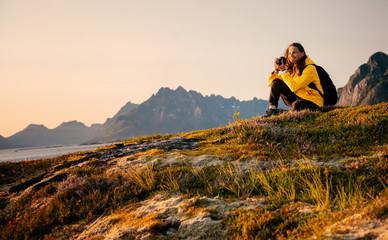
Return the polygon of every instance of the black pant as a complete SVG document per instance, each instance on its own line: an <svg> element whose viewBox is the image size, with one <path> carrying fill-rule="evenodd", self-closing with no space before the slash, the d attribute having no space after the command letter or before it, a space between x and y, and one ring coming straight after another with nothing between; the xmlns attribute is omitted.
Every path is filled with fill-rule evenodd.
<svg viewBox="0 0 388 240"><path fill-rule="evenodd" d="M305 100L299 97L293 92L290 89L283 81L279 79L275 79L272 83L269 99L269 105L272 106L278 107L279 96L280 97L281 97L286 105L290 107L292 111L297 111L307 109L314 110L318 110L319 106L312 102L307 100Z"/></svg>

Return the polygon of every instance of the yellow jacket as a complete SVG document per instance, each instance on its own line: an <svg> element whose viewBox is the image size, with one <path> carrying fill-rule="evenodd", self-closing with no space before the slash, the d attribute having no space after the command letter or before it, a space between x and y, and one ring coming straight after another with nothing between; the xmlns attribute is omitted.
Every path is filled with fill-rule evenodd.
<svg viewBox="0 0 388 240"><path fill-rule="evenodd" d="M269 76L268 86L271 86L274 79L282 79L291 90L293 92L299 97L305 100L311 101L320 107L323 107L324 100L323 99L319 92L307 86L312 82L313 82L320 91L324 93L322 88L318 74L316 70L315 66L310 64L315 64L308 56L305 61L306 61L306 66L303 71L301 76L299 76L299 71L294 64L294 71L292 75L288 72L281 74L274 72Z"/></svg>

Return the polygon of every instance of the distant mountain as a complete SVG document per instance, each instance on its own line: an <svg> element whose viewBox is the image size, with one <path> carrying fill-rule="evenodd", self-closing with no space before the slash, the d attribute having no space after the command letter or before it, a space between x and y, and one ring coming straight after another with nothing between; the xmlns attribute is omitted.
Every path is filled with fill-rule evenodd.
<svg viewBox="0 0 388 240"><path fill-rule="evenodd" d="M51 133L53 136L53 141L58 143L59 144L69 144L78 143L86 140L87 136L91 134L93 130L82 123L77 121L70 121L72 122L67 122L63 123L59 126L51 131Z"/></svg>
<svg viewBox="0 0 388 240"><path fill-rule="evenodd" d="M7 139L16 143L27 146L36 146L43 145L47 144L48 141L45 139L50 138L50 136L49 129L42 125L32 124L31 124L23 130L8 138ZM48 140L50 141L51 139Z"/></svg>
<svg viewBox="0 0 388 240"><path fill-rule="evenodd" d="M357 70L350 78L349 82L341 89L339 89L340 97L337 105L342 106L356 106L371 105L383 102L388 102L388 55L382 52L377 52L370 57L367 63L360 66Z"/></svg>
<svg viewBox="0 0 388 240"><path fill-rule="evenodd" d="M130 102L129 102L119 110L119 112L112 118L114 119L120 116L124 115L128 115L131 111L139 106L139 104L134 104Z"/></svg>
<svg viewBox="0 0 388 240"><path fill-rule="evenodd" d="M49 129L42 125L32 124L25 129L4 140L25 146L43 146L87 143L104 142L111 141L144 135L149 135L159 133L173 133L212 128L224 125L233 120L233 114L240 111L240 118L244 119L263 114L268 105L268 101L255 99L248 101L240 101L233 97L228 99L218 95L204 96L197 92L193 91L186 91L183 87L179 87L175 90L165 88L161 88L157 93L153 95L146 101L140 105L129 102L118 111L112 118L108 118L104 124L94 124L90 127L85 126L84 124L76 121L66 122L54 129ZM4 145L0 140L0 148ZM3 148L8 148L6 144Z"/></svg>
<svg viewBox="0 0 388 240"><path fill-rule="evenodd" d="M97 139L106 139L113 140L135 136L134 137L159 133L175 133L217 127L223 125L233 120L233 114L240 111L240 118L249 118L264 113L269 102L262 100L254 99L250 101L239 101L233 97L228 99L219 96L213 95L205 97L199 93L194 91L186 91L183 87L179 87L175 90L167 88L162 88L149 99L124 115L121 115L111 121L107 121L96 138Z"/></svg>
<svg viewBox="0 0 388 240"><path fill-rule="evenodd" d="M4 149L13 148L20 147L20 145L15 144L10 141L9 140L5 138L0 135L0 149Z"/></svg>
<svg viewBox="0 0 388 240"><path fill-rule="evenodd" d="M138 104L134 104L130 102L129 102L119 110L117 114L115 114L112 118L108 118L105 123L105 125L107 125L118 119L118 117L123 116L130 114L131 111L135 109L140 105Z"/></svg>
<svg viewBox="0 0 388 240"><path fill-rule="evenodd" d="M7 139L12 142L16 143L20 145L29 146L40 146L59 145L79 143L86 140L87 136L91 133L91 128L89 128L82 123L74 121L63 123L55 129L49 129L42 125L32 124L23 130L8 138Z"/></svg>

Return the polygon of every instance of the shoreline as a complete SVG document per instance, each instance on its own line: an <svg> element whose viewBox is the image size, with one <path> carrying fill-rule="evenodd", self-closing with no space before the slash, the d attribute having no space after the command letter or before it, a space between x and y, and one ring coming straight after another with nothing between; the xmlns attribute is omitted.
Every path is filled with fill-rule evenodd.
<svg viewBox="0 0 388 240"><path fill-rule="evenodd" d="M5 149L0 149L0 162L12 162L25 161L29 161L60 156L66 154L75 152L91 150L103 146L105 146L110 143L96 143L94 144L87 144L65 145L46 146L36 147L28 147Z"/></svg>

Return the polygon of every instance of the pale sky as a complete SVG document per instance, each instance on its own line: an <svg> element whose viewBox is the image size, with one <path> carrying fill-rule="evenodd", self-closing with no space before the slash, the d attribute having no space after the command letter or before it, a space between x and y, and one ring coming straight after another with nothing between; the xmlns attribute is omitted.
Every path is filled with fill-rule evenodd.
<svg viewBox="0 0 388 240"><path fill-rule="evenodd" d="M304 1L214 0L0 0L0 135L7 137L23 129L32 123L44 125L49 128L55 128L63 122L78 120L89 126L93 123L103 123L129 101L136 103L142 103L163 87L175 89L179 86L199 92L204 95L216 94L228 98L233 96L240 100L268 99L267 79L273 68L273 59L283 54L288 45L294 42L301 42L311 59L328 71L337 87L343 87L359 66L367 61L372 54L378 51L388 52L388 0L309 0Z"/></svg>

